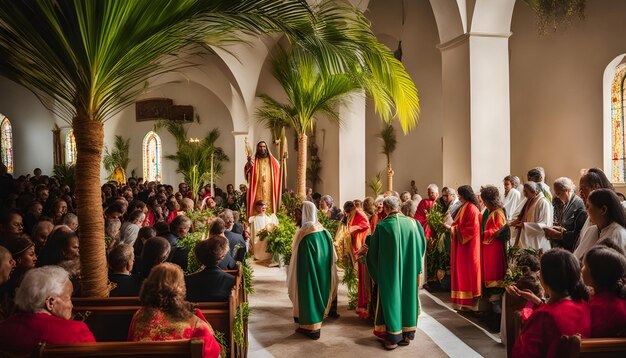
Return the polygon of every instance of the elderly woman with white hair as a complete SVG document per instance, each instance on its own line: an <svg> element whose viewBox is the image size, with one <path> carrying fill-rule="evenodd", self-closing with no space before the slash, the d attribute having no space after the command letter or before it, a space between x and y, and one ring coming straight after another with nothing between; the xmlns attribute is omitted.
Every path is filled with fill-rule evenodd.
<svg viewBox="0 0 626 358"><path fill-rule="evenodd" d="M524 184L524 194L526 201L519 215L510 225L517 228L517 232L515 245L522 248L531 247L538 250L542 248L544 252L551 248L550 243L546 240L543 228L552 226L553 222L552 205L544 195L540 184L535 182L528 182Z"/></svg>
<svg viewBox="0 0 626 358"><path fill-rule="evenodd" d="M94 336L85 323L71 320L72 308L71 298L73 287L67 271L57 266L46 266L28 271L16 293L15 300L18 312L14 314L0 324L0 346L9 354L30 354L39 343L59 344L74 343L95 342Z"/></svg>
<svg viewBox="0 0 626 358"><path fill-rule="evenodd" d="M341 210L334 205L333 198L329 195L323 195L320 200L320 212L326 215L329 219L334 220L342 220Z"/></svg>
<svg viewBox="0 0 626 358"><path fill-rule="evenodd" d="M566 177L561 177L554 181L553 186L555 197L553 200L554 204L554 222L555 226L544 228L545 235L550 241L552 247L561 247L572 252L587 218L587 214L583 200L576 195L576 188L572 180Z"/></svg>
<svg viewBox="0 0 626 358"><path fill-rule="evenodd" d="M336 256L331 235L317 220L317 210L314 204L310 202L303 202L302 206L301 225L294 238L292 254L287 279L289 296L293 304L293 311L294 321L300 325L295 331L305 335L314 340L319 339L323 319L328 315L337 317L336 312L330 312L336 295L337 283Z"/></svg>

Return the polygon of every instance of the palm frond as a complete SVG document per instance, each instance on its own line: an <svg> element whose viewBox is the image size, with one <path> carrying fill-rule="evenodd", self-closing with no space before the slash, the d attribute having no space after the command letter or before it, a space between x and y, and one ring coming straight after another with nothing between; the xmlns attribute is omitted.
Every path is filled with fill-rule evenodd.
<svg viewBox="0 0 626 358"><path fill-rule="evenodd" d="M309 7L302 0L223 0L201 1L158 0L146 1L65 1L45 0L29 2L23 1L1 0L0 5L0 73L32 90L36 95L54 100L43 103L55 103L50 109L67 122L78 116L103 122L134 101L145 88L146 81L156 75L190 65L185 59L185 55L205 50L204 45L221 46L242 41L242 34L255 34L269 32L286 31L295 39L303 36L301 29L311 16Z"/></svg>
<svg viewBox="0 0 626 358"><path fill-rule="evenodd" d="M397 148L397 136L396 138L395 130L391 124L386 124L381 131L377 134L377 138L381 139L383 143L381 153L385 155L387 159L387 163L389 164L391 155Z"/></svg>

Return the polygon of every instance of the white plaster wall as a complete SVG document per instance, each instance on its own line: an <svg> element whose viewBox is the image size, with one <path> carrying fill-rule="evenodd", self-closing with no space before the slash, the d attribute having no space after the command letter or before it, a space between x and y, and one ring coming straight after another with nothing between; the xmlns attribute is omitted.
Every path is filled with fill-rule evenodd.
<svg viewBox="0 0 626 358"><path fill-rule="evenodd" d="M603 74L606 67L615 57L626 52L626 43L623 38L626 31L626 1L596 0L587 2L585 21L576 20L566 29L543 36L538 35L535 16L523 2L518 1L514 10L510 43L511 141L511 159L512 173L524 178L527 169L540 164L546 169L548 182L560 176L568 176L577 181L580 176L580 168L603 167L603 128L602 124L603 110Z"/></svg>
<svg viewBox="0 0 626 358"><path fill-rule="evenodd" d="M205 87L193 82L179 82L160 86L141 96L141 99L157 97L171 98L176 105L193 105L195 113L200 117L200 123L194 122L188 125L188 137L202 139L212 128L218 128L221 134L216 144L224 149L232 161L224 165L225 170L222 179L216 183L225 190L227 184L234 182L234 138L232 134L233 126L229 110L215 94ZM135 122L135 106L131 105L105 124L105 144L110 147L114 144L114 134L122 135L125 139L130 137L130 155L131 161L128 168L129 172L135 169L138 176L143 176L143 162L142 151L143 139L148 132L153 129L155 121ZM162 158L162 175L164 183L175 185L182 181L182 176L175 172L177 166L176 162ZM163 128L157 133L162 141L163 155L175 154L175 139ZM106 178L106 172L102 170L102 179Z"/></svg>
<svg viewBox="0 0 626 358"><path fill-rule="evenodd" d="M392 164L394 168L394 189L400 192L409 189L410 180L415 180L421 194L425 192L429 183L441 184L443 179L442 154L442 65L441 52L435 47L439 42L438 32L430 2L426 0L405 1L406 19L402 35L403 57L402 61L417 87L420 100L421 112L418 126L404 137L398 124L394 124L398 137L398 147L392 158ZM376 0L370 2L368 16L373 24L373 29L379 40L392 49L396 50L401 30L401 0ZM382 127L382 123L374 111L372 103L368 100L366 119L366 180L370 181L378 171L383 171L383 188L387 187L385 170L386 166L385 156L381 154L381 141L375 137ZM369 188L367 188L367 195L371 195Z"/></svg>
<svg viewBox="0 0 626 358"><path fill-rule="evenodd" d="M12 125L13 133L14 177L31 173L37 167L41 168L44 174L51 175L53 166L53 140L52 131L54 124L54 116L41 103L34 94L24 87L4 77L0 77L0 88L4 89L0 100L0 113L8 117ZM68 125L64 123L59 123L59 126Z"/></svg>

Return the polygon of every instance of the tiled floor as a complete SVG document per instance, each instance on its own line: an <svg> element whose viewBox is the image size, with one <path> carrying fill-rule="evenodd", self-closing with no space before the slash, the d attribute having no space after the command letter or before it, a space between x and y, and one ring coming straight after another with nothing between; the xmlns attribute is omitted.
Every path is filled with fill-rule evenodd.
<svg viewBox="0 0 626 358"><path fill-rule="evenodd" d="M373 327L369 321L359 319L354 312L347 310L347 295L345 287L339 286L339 308L340 318L324 321L320 340L314 341L294 332L298 325L293 323L291 303L287 295L285 270L276 268L269 268L255 263L254 286L255 293L249 297L252 311L249 321L249 357L351 357L355 358L378 357L423 357L434 358L451 356L456 357L505 357L504 347L472 323L461 316L438 303L438 299L425 293L420 293L423 314L420 316L415 340L407 347L398 347L395 351L388 352L383 349L381 343L372 334ZM440 303L446 301L441 297Z"/></svg>

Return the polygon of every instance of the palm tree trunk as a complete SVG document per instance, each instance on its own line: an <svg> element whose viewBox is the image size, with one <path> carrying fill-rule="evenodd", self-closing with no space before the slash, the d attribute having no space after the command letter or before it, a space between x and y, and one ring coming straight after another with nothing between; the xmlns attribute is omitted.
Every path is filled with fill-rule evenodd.
<svg viewBox="0 0 626 358"><path fill-rule="evenodd" d="M388 187L387 191L393 191L393 178L394 172L391 166L391 164L389 161L387 169Z"/></svg>
<svg viewBox="0 0 626 358"><path fill-rule="evenodd" d="M104 131L102 122L90 119L86 114L74 119L73 126L77 150L76 174L75 181L76 186L77 214L80 226L81 295L88 297L107 297L109 293L108 287L107 264L105 255L104 224L100 184L100 167L104 137Z"/></svg>
<svg viewBox="0 0 626 358"><path fill-rule="evenodd" d="M308 138L306 134L298 134L298 146L297 169L297 196L304 200L306 197L306 181L307 159L307 146Z"/></svg>

